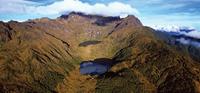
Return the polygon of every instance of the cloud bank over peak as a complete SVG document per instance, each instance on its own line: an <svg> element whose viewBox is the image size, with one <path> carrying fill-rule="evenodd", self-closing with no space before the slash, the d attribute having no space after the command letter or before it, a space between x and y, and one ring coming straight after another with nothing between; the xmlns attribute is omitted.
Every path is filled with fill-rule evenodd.
<svg viewBox="0 0 200 93"><path fill-rule="evenodd" d="M0 13L1 15L6 14L16 14L25 15L27 19L28 18L37 15L35 16L45 17L58 16L64 13L68 13L73 11L78 12L82 12L86 14L95 14L105 16L119 16L124 17L128 15L134 15L139 14L138 10L132 7L131 5L120 2L114 1L116 2L111 2L107 4L99 3L91 4L77 0L62 0L56 1L53 3L46 5L41 5L41 3L32 1L30 0L0 0ZM13 18L11 16L10 19L15 19L14 15ZM1 16L0 17L2 20ZM29 16L26 16L27 15Z"/></svg>
<svg viewBox="0 0 200 93"><path fill-rule="evenodd" d="M49 14L55 14L65 12L69 12L73 11L78 12L82 12L88 14L96 14L106 16L118 16L130 14L138 14L138 12L134 7L133 9L130 5L121 3L119 2L112 2L106 5L107 4L97 3L93 5L92 5L88 3L84 3L78 0L63 0L65 1L56 2L52 4L47 6L43 6L37 7L35 8L39 14L44 14L42 15ZM42 12L44 11L49 11L47 12Z"/></svg>

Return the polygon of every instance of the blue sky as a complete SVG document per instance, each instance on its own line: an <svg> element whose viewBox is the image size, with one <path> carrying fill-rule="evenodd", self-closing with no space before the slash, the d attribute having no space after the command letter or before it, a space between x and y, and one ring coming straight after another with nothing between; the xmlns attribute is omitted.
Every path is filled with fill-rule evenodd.
<svg viewBox="0 0 200 93"><path fill-rule="evenodd" d="M104 15L109 16L113 15L113 16L129 14L133 14L137 16L142 22L144 25L151 26L159 25L162 26L170 25L187 26L192 26L200 30L200 0L63 0L9 0L0 0L0 20L6 21L13 20L23 21L24 20L45 17L55 18L59 16L63 13L65 13L69 12L73 10L81 11L85 12L89 14L91 13ZM113 2L117 2L118 3L113 3ZM91 9L88 8L93 8Z"/></svg>

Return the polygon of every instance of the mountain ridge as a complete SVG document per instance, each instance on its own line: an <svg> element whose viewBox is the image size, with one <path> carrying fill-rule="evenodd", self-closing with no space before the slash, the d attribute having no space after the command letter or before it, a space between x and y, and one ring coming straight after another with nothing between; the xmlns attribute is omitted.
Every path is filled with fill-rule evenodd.
<svg viewBox="0 0 200 93"><path fill-rule="evenodd" d="M0 23L0 64L1 68L0 71L2 74L0 77L0 92L7 92L26 93L30 92L41 93L64 93L68 92L73 93L81 92L92 93L100 93L104 92L111 93L115 92L118 93L129 93L131 92L136 93L140 92L149 93L154 93L185 92L190 93L199 92L200 64L191 57L178 51L174 47L169 45L160 38L156 36L154 29L143 26L139 19L133 16L129 16L123 19L106 17L102 17L91 15L85 15L83 16L75 13L70 15L71 17L62 16L56 19L50 19L46 18L26 21L18 23L13 21L6 23ZM104 58L113 60L117 62L112 66L110 70L101 76L96 76L96 77L80 74L79 68L79 64L83 61L102 59L106 59Z"/></svg>

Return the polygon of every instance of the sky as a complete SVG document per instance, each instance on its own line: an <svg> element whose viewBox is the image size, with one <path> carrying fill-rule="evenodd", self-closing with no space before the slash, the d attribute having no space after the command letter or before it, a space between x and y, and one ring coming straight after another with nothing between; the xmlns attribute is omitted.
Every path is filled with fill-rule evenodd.
<svg viewBox="0 0 200 93"><path fill-rule="evenodd" d="M32 19L44 17L54 18L58 17L63 14L66 14L73 11L79 12L83 12L87 14L96 14L106 16L119 16L124 17L128 15L134 15L138 17L144 25L149 26L168 26L172 25L181 26L190 26L195 28L200 31L200 0L0 0L0 20L3 21L11 21L9 20L24 21L30 19Z"/></svg>

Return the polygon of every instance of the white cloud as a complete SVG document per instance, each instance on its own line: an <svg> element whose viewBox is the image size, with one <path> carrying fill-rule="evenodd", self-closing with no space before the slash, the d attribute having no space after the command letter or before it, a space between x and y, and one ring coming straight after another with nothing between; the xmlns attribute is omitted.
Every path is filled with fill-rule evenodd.
<svg viewBox="0 0 200 93"><path fill-rule="evenodd" d="M196 47L200 48L200 42L198 42L186 39L182 38L175 40L178 41L183 44L188 45L192 45Z"/></svg>
<svg viewBox="0 0 200 93"><path fill-rule="evenodd" d="M183 33L187 36L195 38L200 39L200 31L190 31L192 32L185 33Z"/></svg>
<svg viewBox="0 0 200 93"><path fill-rule="evenodd" d="M44 6L37 6L40 4L34 2L22 0L0 0L0 14L7 13L13 13L30 14L36 14L46 16L48 17L50 15L60 15L61 13L74 11L79 12L83 12L87 14L96 14L106 16L123 16L128 14L132 14L132 15L140 13L136 10L136 9L127 4L122 3L118 2L112 2L108 4L105 4L97 3L93 5L89 4L90 3L85 3L81 1L77 0L65 0L57 2L55 2L52 4Z"/></svg>
<svg viewBox="0 0 200 93"><path fill-rule="evenodd" d="M182 44L186 44L189 45L191 41L189 40L183 39L185 38L181 38L176 40L182 43Z"/></svg>
<svg viewBox="0 0 200 93"><path fill-rule="evenodd" d="M7 13L27 13L25 12L29 9L26 9L34 5L37 6L35 5L39 5L39 3L29 1L21 0L0 0L0 14Z"/></svg>
<svg viewBox="0 0 200 93"><path fill-rule="evenodd" d="M166 26L156 25L154 26L150 26L157 31L170 32L175 32L181 35L183 35L194 38L199 39L200 39L200 31L197 31L194 27L190 26L184 26L170 25Z"/></svg>
<svg viewBox="0 0 200 93"><path fill-rule="evenodd" d="M175 40L183 44L188 45L192 45L198 47L200 47L200 41L199 43L200 37L200 31L197 31L194 27L178 26L153 26L152 29L153 27L156 31L160 31L167 32L172 35L178 35L183 37L180 38ZM185 38L187 37L192 37L190 38ZM197 39L198 39L197 41L196 39ZM175 33L177 34L174 34ZM183 35L185 36L182 36Z"/></svg>
<svg viewBox="0 0 200 93"><path fill-rule="evenodd" d="M164 9L175 9L183 7L187 5L188 4L183 3L179 3L173 4L168 3L166 4L166 3L161 6L159 6L159 8Z"/></svg>
<svg viewBox="0 0 200 93"><path fill-rule="evenodd" d="M178 14L172 13L174 14L167 14L163 15L165 14L149 15L144 15L141 17L140 18L140 19L143 23L144 25L152 27L157 25L158 26L164 26L162 27L171 26L192 26L199 30L200 30L199 26L200 22L200 17L199 15L195 15L187 13L176 13Z"/></svg>

